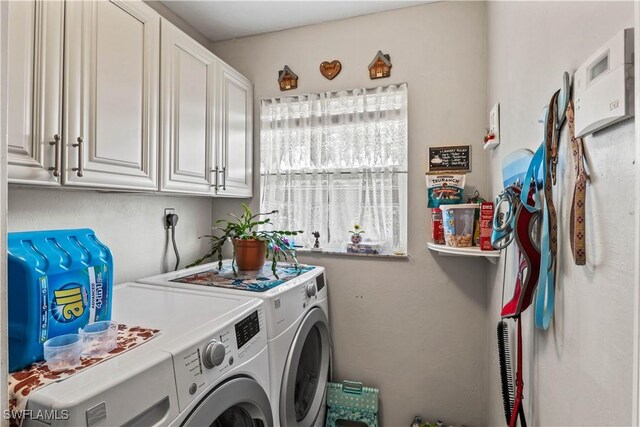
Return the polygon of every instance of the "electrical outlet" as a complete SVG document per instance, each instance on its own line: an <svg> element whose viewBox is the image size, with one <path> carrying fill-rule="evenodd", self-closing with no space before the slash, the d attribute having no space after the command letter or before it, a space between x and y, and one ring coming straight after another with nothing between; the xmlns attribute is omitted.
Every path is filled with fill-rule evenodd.
<svg viewBox="0 0 640 427"><path fill-rule="evenodd" d="M169 226L166 219L168 214L175 214L175 208L165 208L164 211L164 215L162 219L163 221L164 229L169 229Z"/></svg>

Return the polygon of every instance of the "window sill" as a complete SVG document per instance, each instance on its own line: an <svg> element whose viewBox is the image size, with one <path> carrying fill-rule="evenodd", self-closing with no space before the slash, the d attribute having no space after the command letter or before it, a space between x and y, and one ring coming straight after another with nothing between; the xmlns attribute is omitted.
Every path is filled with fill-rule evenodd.
<svg viewBox="0 0 640 427"><path fill-rule="evenodd" d="M360 257L372 257L376 258L399 259L409 259L410 257L408 253L397 254L390 252L385 252L374 254L357 253L347 252L346 250L332 249L322 249L318 250L307 248L296 248L296 250L300 255L309 256L319 255L322 256L337 256Z"/></svg>

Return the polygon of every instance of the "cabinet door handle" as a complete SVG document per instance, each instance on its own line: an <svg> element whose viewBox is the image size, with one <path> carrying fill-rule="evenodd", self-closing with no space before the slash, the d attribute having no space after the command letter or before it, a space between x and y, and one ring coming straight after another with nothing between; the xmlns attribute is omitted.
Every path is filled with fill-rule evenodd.
<svg viewBox="0 0 640 427"><path fill-rule="evenodd" d="M84 153L83 145L84 141L83 137L78 137L77 139L77 143L72 144L73 147L77 147L78 149L78 167L74 168L71 169L76 172L78 177L83 177L84 173L83 162L83 151Z"/></svg>
<svg viewBox="0 0 640 427"><path fill-rule="evenodd" d="M222 189L225 190L226 190L226 166L223 166L221 171L223 180L222 181Z"/></svg>
<svg viewBox="0 0 640 427"><path fill-rule="evenodd" d="M214 175L215 179L214 184L211 185L211 187L214 187L217 191L218 187L218 175L219 171L218 170L218 166L217 166L210 172L214 173Z"/></svg>
<svg viewBox="0 0 640 427"><path fill-rule="evenodd" d="M60 142L61 138L59 134L54 134L54 140L49 142L49 146L54 146L54 150L55 166L47 168L52 172L53 177L60 177L60 170L61 150L61 146Z"/></svg>

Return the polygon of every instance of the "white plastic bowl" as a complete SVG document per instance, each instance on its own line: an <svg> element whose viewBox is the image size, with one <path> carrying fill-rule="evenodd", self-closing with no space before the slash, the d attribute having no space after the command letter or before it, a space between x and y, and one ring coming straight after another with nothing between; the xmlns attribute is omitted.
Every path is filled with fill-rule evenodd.
<svg viewBox="0 0 640 427"><path fill-rule="evenodd" d="M103 355L111 351L116 347L117 341L118 323L114 321L100 321L86 325L83 329L79 329L79 333L83 340L84 346L84 355L87 356L94 357Z"/></svg>
<svg viewBox="0 0 640 427"><path fill-rule="evenodd" d="M76 367L80 364L80 359L83 352L83 342L79 334L68 334L55 337L48 340L44 343L43 350L46 363L50 371L55 372L59 372Z"/></svg>

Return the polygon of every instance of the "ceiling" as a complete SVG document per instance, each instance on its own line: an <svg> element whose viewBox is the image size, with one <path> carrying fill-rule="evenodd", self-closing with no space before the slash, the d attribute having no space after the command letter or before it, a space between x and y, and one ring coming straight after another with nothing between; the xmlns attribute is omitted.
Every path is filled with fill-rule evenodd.
<svg viewBox="0 0 640 427"><path fill-rule="evenodd" d="M161 2L190 24L211 41L219 41L282 30L336 20L423 4L430 1L205 1L183 0L165 0Z"/></svg>

